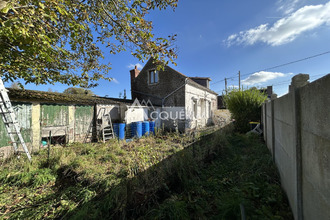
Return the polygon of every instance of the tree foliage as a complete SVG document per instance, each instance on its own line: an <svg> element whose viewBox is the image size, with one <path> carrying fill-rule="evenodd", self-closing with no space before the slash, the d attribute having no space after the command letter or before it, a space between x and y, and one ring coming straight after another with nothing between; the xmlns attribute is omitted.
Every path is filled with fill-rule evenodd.
<svg viewBox="0 0 330 220"><path fill-rule="evenodd" d="M164 38L158 38L154 36L152 22L147 20L146 16L151 10L171 8L174 10L178 0L56 0L0 0L0 75L6 81L11 80L24 79L26 83L45 84L58 82L70 85L92 86L99 79L112 80L107 75L111 64L104 64L103 59L110 54L115 54L128 49L131 50L132 55L141 60L153 56L164 65L176 59L176 51L172 44L175 39L175 35ZM101 50L101 44L107 48L106 52Z"/></svg>
<svg viewBox="0 0 330 220"><path fill-rule="evenodd" d="M251 121L261 121L261 104L268 98L265 94L261 92L257 89L241 90L237 90L235 89L228 93L228 95L224 96L224 100L227 108L228 108L232 115L235 120L235 126L237 131L242 132L246 132L250 130L249 123Z"/></svg>
<svg viewBox="0 0 330 220"><path fill-rule="evenodd" d="M62 92L65 94L71 94L82 95L86 95L91 96L95 94L90 90L82 88L71 87L66 89Z"/></svg>

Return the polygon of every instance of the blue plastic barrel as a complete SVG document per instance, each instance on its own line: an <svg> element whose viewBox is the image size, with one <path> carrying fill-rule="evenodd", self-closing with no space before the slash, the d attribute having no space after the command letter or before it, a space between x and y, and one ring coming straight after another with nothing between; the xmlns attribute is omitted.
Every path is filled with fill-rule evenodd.
<svg viewBox="0 0 330 220"><path fill-rule="evenodd" d="M149 122L148 121L144 121L142 124L142 135L144 135L148 136L149 134Z"/></svg>
<svg viewBox="0 0 330 220"><path fill-rule="evenodd" d="M118 136L120 140L124 140L125 138L125 128L126 124L124 123L119 123L119 129L118 127L119 133L119 135Z"/></svg>
<svg viewBox="0 0 330 220"><path fill-rule="evenodd" d="M155 136L155 121L149 121L149 134L153 133Z"/></svg>
<svg viewBox="0 0 330 220"><path fill-rule="evenodd" d="M116 137L119 137L119 123L113 123L113 130Z"/></svg>
<svg viewBox="0 0 330 220"><path fill-rule="evenodd" d="M133 121L131 124L131 137L134 137L136 133L136 125Z"/></svg>
<svg viewBox="0 0 330 220"><path fill-rule="evenodd" d="M131 123L131 133L132 137L135 137L140 138L142 135L142 122L135 122Z"/></svg>

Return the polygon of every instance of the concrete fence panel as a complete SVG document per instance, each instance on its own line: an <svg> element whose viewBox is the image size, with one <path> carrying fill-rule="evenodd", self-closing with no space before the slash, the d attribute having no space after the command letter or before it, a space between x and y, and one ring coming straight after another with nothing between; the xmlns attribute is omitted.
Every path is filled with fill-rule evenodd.
<svg viewBox="0 0 330 220"><path fill-rule="evenodd" d="M281 178L282 187L287 194L295 219L308 219L328 220L330 215L330 74L312 83L308 83L308 74L300 74L292 78L292 82L290 86L290 92L286 95L274 100L268 101L264 104L262 114L264 129L264 138L278 168Z"/></svg>
<svg viewBox="0 0 330 220"><path fill-rule="evenodd" d="M293 100L294 98L292 94L288 94L279 99L274 100L274 130L271 131L274 133L274 149L275 153L274 157L281 177L282 185L288 196L289 202L294 213L297 211L297 187L296 180L297 176L296 169L296 152L294 148L294 119L294 104Z"/></svg>
<svg viewBox="0 0 330 220"><path fill-rule="evenodd" d="M300 94L301 106L301 127L302 168L303 202L303 212L305 219L330 219L330 75L329 75L301 88Z"/></svg>

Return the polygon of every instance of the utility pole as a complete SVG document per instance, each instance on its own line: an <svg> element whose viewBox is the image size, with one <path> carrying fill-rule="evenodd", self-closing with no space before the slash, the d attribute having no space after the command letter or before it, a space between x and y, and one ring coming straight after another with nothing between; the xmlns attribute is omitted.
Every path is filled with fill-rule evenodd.
<svg viewBox="0 0 330 220"><path fill-rule="evenodd" d="M225 90L227 96L227 78L225 78Z"/></svg>
<svg viewBox="0 0 330 220"><path fill-rule="evenodd" d="M240 70L238 74L239 76L239 91L241 88L241 83L240 74Z"/></svg>

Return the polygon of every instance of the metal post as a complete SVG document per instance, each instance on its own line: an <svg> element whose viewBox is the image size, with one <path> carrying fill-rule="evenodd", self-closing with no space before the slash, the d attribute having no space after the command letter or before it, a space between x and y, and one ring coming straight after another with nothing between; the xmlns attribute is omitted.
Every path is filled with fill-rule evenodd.
<svg viewBox="0 0 330 220"><path fill-rule="evenodd" d="M238 74L239 76L239 90L241 90L241 83L240 74L240 70Z"/></svg>
<svg viewBox="0 0 330 220"><path fill-rule="evenodd" d="M227 96L227 78L225 78L225 90Z"/></svg>
<svg viewBox="0 0 330 220"><path fill-rule="evenodd" d="M49 166L50 156L50 152L51 138L51 131L49 131L48 147L48 151L47 158L48 164Z"/></svg>

